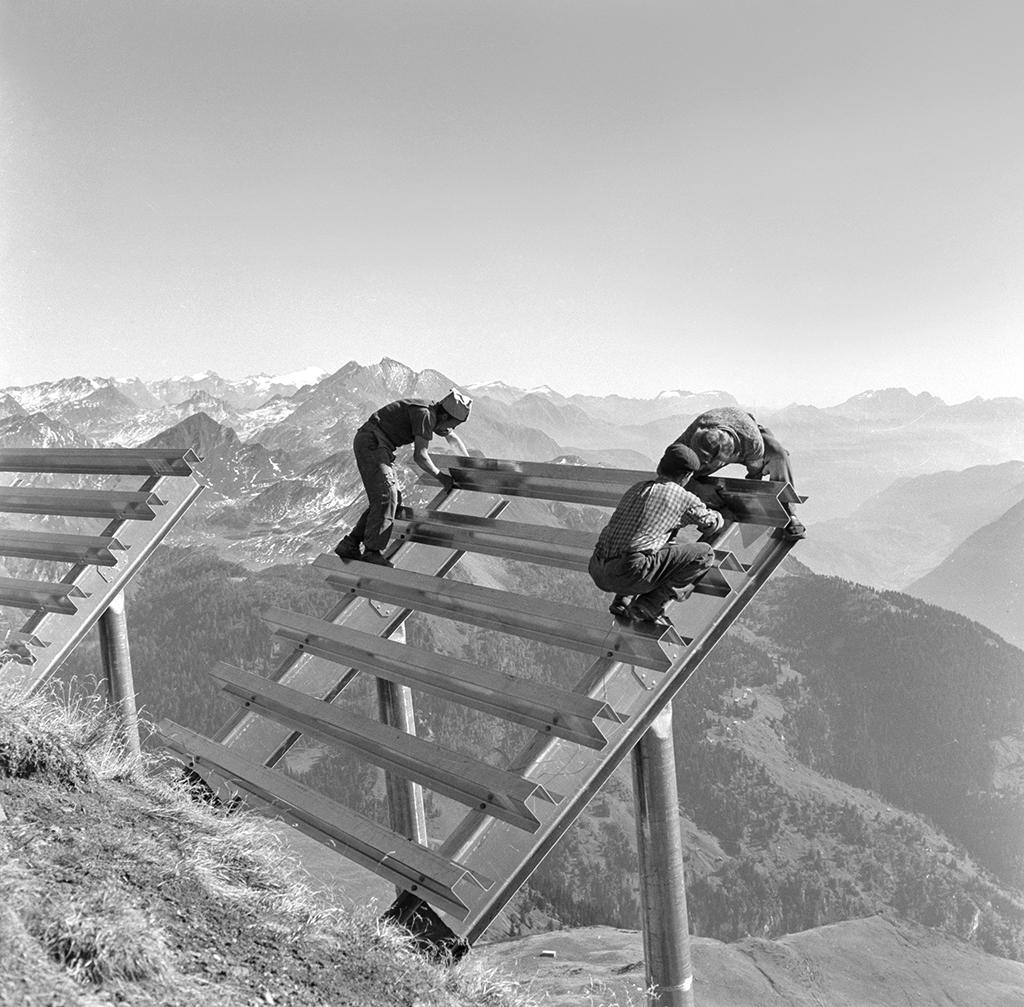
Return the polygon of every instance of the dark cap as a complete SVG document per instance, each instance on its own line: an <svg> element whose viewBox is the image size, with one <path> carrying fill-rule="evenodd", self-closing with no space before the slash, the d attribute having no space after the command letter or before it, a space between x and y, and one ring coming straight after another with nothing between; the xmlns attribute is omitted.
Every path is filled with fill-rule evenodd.
<svg viewBox="0 0 1024 1007"><path fill-rule="evenodd" d="M676 477L688 473L696 472L700 467L700 461L696 453L684 444L674 443L667 447L658 465L658 473L670 477Z"/></svg>

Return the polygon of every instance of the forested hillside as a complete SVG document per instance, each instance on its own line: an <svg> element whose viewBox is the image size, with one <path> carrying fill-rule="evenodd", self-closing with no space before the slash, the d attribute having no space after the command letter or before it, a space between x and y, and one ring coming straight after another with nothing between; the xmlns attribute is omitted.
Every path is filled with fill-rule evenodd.
<svg viewBox="0 0 1024 1007"><path fill-rule="evenodd" d="M687 839L690 909L696 932L728 941L749 934L776 935L885 909L945 929L996 953L1024 959L1024 900L1014 890L1021 885L1022 795L998 777L994 746L1020 745L1024 712L1024 654L976 624L905 596L802 573L778 578L765 588L737 626L703 664L674 703L681 809ZM261 672L273 667L272 639L256 613L268 603L320 615L338 600L307 567L277 567L256 573L193 549L162 549L131 588L129 608L137 682L145 710L212 733L233 709L209 684L205 671L219 659ZM548 926L600 923L630 927L639 922L632 802L626 766L611 781L518 895L495 928L510 934ZM497 669L571 686L587 659L568 667L563 652L510 636L416 615L409 623L409 640ZM502 766L526 739L517 727L421 696L417 708L420 734L438 743ZM339 752L308 744L289 755L288 771L366 814L384 818L380 774ZM603 601L583 575L481 559L455 575L485 577L512 589L595 607ZM460 811L450 801L426 795L432 833L444 836ZM96 668L96 653L80 647L67 670L86 675ZM344 702L369 709L373 692L363 682Z"/></svg>

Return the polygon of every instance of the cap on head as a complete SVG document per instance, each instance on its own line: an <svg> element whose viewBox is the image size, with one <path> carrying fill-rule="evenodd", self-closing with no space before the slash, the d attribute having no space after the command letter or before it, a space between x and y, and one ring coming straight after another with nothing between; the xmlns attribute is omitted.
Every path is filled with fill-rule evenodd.
<svg viewBox="0 0 1024 1007"><path fill-rule="evenodd" d="M671 478L675 478L682 475L695 472L700 468L700 461L696 453L684 444L674 443L667 447L658 465L658 473Z"/></svg>
<svg viewBox="0 0 1024 1007"><path fill-rule="evenodd" d="M447 414L460 423L464 422L468 419L472 403L472 399L452 387L445 397L439 400L438 404L444 409Z"/></svg>

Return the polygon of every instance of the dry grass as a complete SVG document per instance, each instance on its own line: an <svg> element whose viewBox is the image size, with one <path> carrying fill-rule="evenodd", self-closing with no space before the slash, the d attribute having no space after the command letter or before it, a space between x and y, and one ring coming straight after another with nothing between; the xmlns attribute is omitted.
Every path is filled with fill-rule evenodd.
<svg viewBox="0 0 1024 1007"><path fill-rule="evenodd" d="M368 913L345 910L305 887L275 833L260 819L244 813L225 816L193 802L173 777L148 757L132 758L119 743L117 725L99 702L44 698L16 699L0 691L0 846L0 1005L89 1005L119 1001L166 1007L247 1007L255 1003L433 1007L527 1007L532 1001L514 981L471 960L451 968L440 967L417 954L405 934Z"/></svg>

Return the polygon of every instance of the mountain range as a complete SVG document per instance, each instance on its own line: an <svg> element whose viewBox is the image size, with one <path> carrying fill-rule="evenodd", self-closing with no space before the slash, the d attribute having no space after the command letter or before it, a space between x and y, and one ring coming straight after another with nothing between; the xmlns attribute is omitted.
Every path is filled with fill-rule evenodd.
<svg viewBox="0 0 1024 1007"><path fill-rule="evenodd" d="M313 368L287 375L226 379L212 372L157 380L80 377L0 389L0 446L188 445L201 453L212 490L183 527L189 538L252 566L315 554L332 543L360 506L361 489L350 455L352 433L382 403L404 396L438 398L458 382L434 370L417 371L386 357L372 366L350 362L330 373ZM809 497L800 514L812 532L801 548L801 559L813 570L878 587L912 590L963 546L957 565L971 564L967 554L984 546L969 538L1010 511L1024 496L1024 398L978 399L952 405L931 394L891 388L864 392L834 406L793 405L757 414L789 447L799 490ZM564 395L546 386L528 389L495 382L461 386L475 398L472 420L462 434L468 445L490 456L546 461L573 456L585 463L649 471L663 449L702 409L738 403L728 391L669 390L647 400L622 396ZM989 597L953 577L945 592L926 595L977 619L990 610ZM1013 564L985 561L996 606L1013 594ZM1011 639L1021 641L1012 603L1003 616L992 618ZM407 486L419 477L401 456Z"/></svg>

